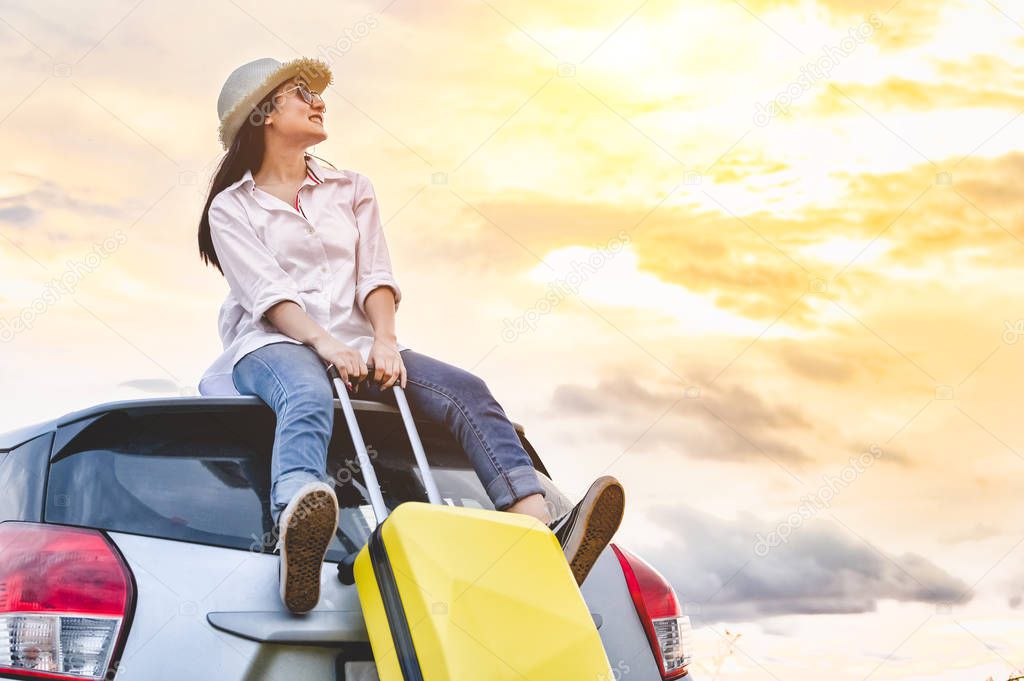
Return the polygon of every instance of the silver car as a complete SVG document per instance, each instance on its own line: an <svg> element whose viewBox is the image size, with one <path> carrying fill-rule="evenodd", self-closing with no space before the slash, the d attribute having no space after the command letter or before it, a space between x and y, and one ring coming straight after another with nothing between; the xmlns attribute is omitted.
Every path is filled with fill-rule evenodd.
<svg viewBox="0 0 1024 681"><path fill-rule="evenodd" d="M374 523L339 403L327 462L341 506L338 531L323 565L321 603L307 615L291 615L280 601L273 529L268 506L269 467L276 415L256 396L140 399L102 404L0 436L0 679L115 679L119 681L246 680L364 681L377 678L355 587L338 581L337 563L364 544ZM648 681L687 678L689 622L667 580L634 554L615 542L607 548L581 587L608 655L615 680ZM410 500L426 500L399 413L389 404L352 400L388 507ZM465 453L441 426L416 421L444 501L457 506L493 508ZM514 424L559 514L572 504L559 490L519 424Z"/></svg>

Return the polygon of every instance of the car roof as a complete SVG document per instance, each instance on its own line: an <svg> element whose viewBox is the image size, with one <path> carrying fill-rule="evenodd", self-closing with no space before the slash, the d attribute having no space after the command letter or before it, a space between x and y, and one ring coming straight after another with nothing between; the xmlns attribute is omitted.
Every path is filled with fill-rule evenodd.
<svg viewBox="0 0 1024 681"><path fill-rule="evenodd" d="M205 408L251 406L266 406L262 399L254 395L240 395L238 396L185 396L146 398L114 401L98 404L68 413L61 417L17 428L0 434L0 453L8 451L38 436L52 431L61 426L108 412L123 410L139 410L152 411L164 409L171 410L193 410L197 407ZM351 399L353 408L357 410L388 412L398 414L398 410L390 405L369 400ZM513 426L522 436L524 432L523 426L513 421ZM335 397L335 405L338 409L342 403Z"/></svg>

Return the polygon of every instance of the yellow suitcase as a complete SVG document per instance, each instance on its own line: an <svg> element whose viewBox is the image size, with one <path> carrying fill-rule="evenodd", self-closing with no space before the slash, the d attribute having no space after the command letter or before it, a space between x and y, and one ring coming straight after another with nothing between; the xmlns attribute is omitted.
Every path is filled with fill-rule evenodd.
<svg viewBox="0 0 1024 681"><path fill-rule="evenodd" d="M344 411L378 524L354 561L354 576L380 681L613 681L612 671L594 622L555 535L543 523L523 514L442 505L404 394L399 385L392 387L431 503L405 502L388 514L345 387L333 365L328 368Z"/></svg>

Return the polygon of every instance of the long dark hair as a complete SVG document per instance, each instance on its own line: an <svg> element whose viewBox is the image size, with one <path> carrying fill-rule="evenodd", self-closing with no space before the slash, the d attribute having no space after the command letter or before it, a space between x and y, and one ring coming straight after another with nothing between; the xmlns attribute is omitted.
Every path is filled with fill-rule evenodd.
<svg viewBox="0 0 1024 681"><path fill-rule="evenodd" d="M224 275L210 235L210 227L208 214L211 203L218 193L241 178L248 169L255 175L259 170L262 163L265 150L263 123L265 116L257 112L269 112L275 107L273 98L284 83L277 86L260 101L246 119L235 136L228 150L222 158L214 175L201 217L198 232L198 243L201 260L207 265L213 265ZM333 168L333 164L320 158Z"/></svg>

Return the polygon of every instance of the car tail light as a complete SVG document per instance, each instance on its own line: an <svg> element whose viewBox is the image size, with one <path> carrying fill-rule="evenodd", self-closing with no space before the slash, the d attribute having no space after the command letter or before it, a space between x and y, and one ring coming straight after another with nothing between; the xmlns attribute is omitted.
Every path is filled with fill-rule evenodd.
<svg viewBox="0 0 1024 681"><path fill-rule="evenodd" d="M105 679L122 639L134 597L131 574L117 551L99 531L81 528L18 522L0 523L0 674L8 673L37 678L60 679Z"/></svg>
<svg viewBox="0 0 1024 681"><path fill-rule="evenodd" d="M612 543L612 548L618 558L637 612L646 631L652 650L658 662L663 680L676 679L687 674L687 666L690 661L690 622L688 616L683 615L676 594L667 580L655 569L636 555Z"/></svg>

